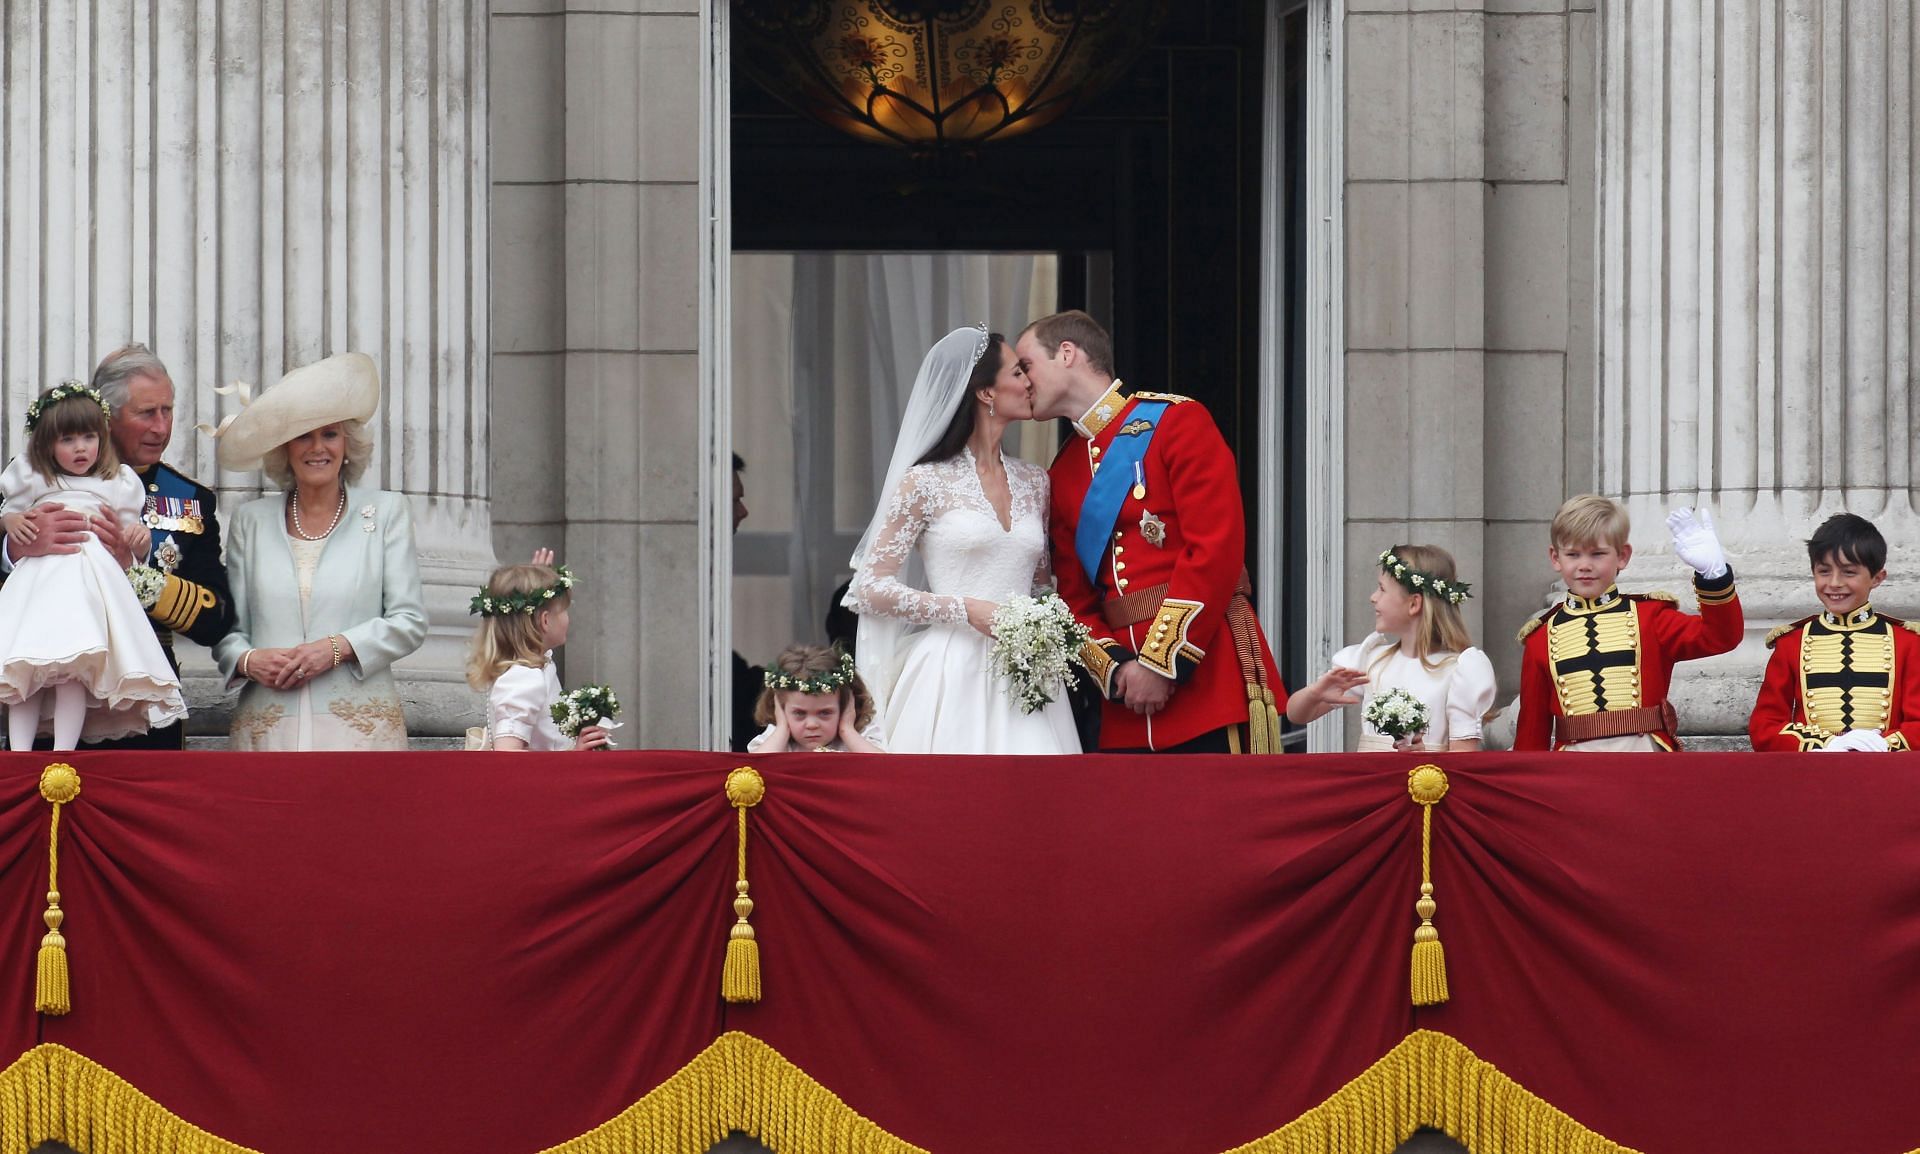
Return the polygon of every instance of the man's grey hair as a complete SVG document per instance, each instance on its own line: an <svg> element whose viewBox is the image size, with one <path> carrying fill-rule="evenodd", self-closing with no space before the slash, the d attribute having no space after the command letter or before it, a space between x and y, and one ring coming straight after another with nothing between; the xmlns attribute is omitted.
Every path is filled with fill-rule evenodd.
<svg viewBox="0 0 1920 1154"><path fill-rule="evenodd" d="M91 378L91 387L98 391L111 410L117 413L128 400L131 380L138 377L152 377L165 380L171 385L170 374L158 357L143 343L131 343L106 355L100 362Z"/></svg>

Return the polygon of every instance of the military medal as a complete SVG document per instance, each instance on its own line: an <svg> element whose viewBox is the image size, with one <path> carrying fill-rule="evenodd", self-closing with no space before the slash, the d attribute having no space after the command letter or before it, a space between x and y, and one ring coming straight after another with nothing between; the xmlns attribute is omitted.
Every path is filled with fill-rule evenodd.
<svg viewBox="0 0 1920 1154"><path fill-rule="evenodd" d="M1166 528L1162 520L1149 511L1143 511L1139 524L1139 529L1142 536L1148 543L1156 547L1165 548Z"/></svg>
<svg viewBox="0 0 1920 1154"><path fill-rule="evenodd" d="M1140 461L1135 461L1134 466L1136 480L1132 490L1132 495L1135 500L1144 500L1147 492L1144 482L1143 466Z"/></svg>

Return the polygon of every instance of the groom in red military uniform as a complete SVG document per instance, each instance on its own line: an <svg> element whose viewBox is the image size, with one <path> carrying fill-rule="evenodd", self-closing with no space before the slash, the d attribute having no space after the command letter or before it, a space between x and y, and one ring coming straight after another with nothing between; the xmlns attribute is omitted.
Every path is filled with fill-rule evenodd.
<svg viewBox="0 0 1920 1154"><path fill-rule="evenodd" d="M1112 374L1111 337L1085 312L1070 311L1035 320L1019 337L1015 351L1032 384L1035 419L1072 418L1077 436L1063 447L1051 468L1049 534L1060 595L1093 636L1082 654L1104 697L1100 749L1176 752L1279 752L1278 706L1287 696L1249 601L1250 588L1244 566L1246 529L1234 457L1203 405L1175 394L1127 390Z"/></svg>

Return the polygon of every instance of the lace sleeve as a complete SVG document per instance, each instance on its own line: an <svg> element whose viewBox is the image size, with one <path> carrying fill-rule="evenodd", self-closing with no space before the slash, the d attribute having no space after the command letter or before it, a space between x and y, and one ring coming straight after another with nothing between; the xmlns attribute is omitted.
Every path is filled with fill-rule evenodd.
<svg viewBox="0 0 1920 1154"><path fill-rule="evenodd" d="M930 523L928 495L922 489L919 469L908 470L893 498L884 525L861 560L843 604L861 615L897 618L916 624L964 624L967 619L964 598L916 590L899 579L900 570Z"/></svg>

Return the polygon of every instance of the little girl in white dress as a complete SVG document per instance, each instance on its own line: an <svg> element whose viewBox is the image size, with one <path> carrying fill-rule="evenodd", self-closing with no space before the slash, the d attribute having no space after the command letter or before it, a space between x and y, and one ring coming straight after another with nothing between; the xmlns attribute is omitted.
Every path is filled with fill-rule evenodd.
<svg viewBox="0 0 1920 1154"><path fill-rule="evenodd" d="M1339 650L1328 672L1287 699L1287 717L1300 725L1341 707L1370 702L1375 695L1394 689L1403 689L1424 703L1429 723L1425 733L1398 744L1363 721L1359 752L1410 749L1467 751L1480 749L1483 721L1488 717L1496 692L1494 670L1485 654L1472 646L1457 605L1469 595L1470 587L1457 579L1454 560L1445 550L1433 545L1400 545L1383 553L1377 587L1369 599L1375 611L1375 631L1360 643ZM1352 693L1364 685L1363 697Z"/></svg>
<svg viewBox="0 0 1920 1154"><path fill-rule="evenodd" d="M469 685L488 694L487 724L482 734L470 734L469 746L500 751L570 751L610 747L608 730L598 726L585 727L577 738L566 738L552 718L551 707L563 694L552 652L565 644L570 625L570 589L574 579L564 566L554 566L552 551L541 549L534 553L532 563L496 569L469 609L483 618L472 642L467 668Z"/></svg>
<svg viewBox="0 0 1920 1154"><path fill-rule="evenodd" d="M834 648L815 645L793 645L782 651L764 674L765 688L755 705L754 720L767 728L747 744L748 753L807 752L885 753L872 698L856 670L853 658Z"/></svg>
<svg viewBox="0 0 1920 1154"><path fill-rule="evenodd" d="M7 705L9 742L14 750L30 750L51 699L53 748L74 749L81 740L106 741L168 725L187 715L180 684L125 571L98 539L88 536L78 552L20 558L0 591L0 703ZM135 472L119 463L108 435L108 411L99 394L76 380L48 390L27 409L28 450L0 473L1 517L16 555L38 535L35 523L24 515L35 506L58 506L89 514L105 513L132 539L145 539L145 491Z"/></svg>

